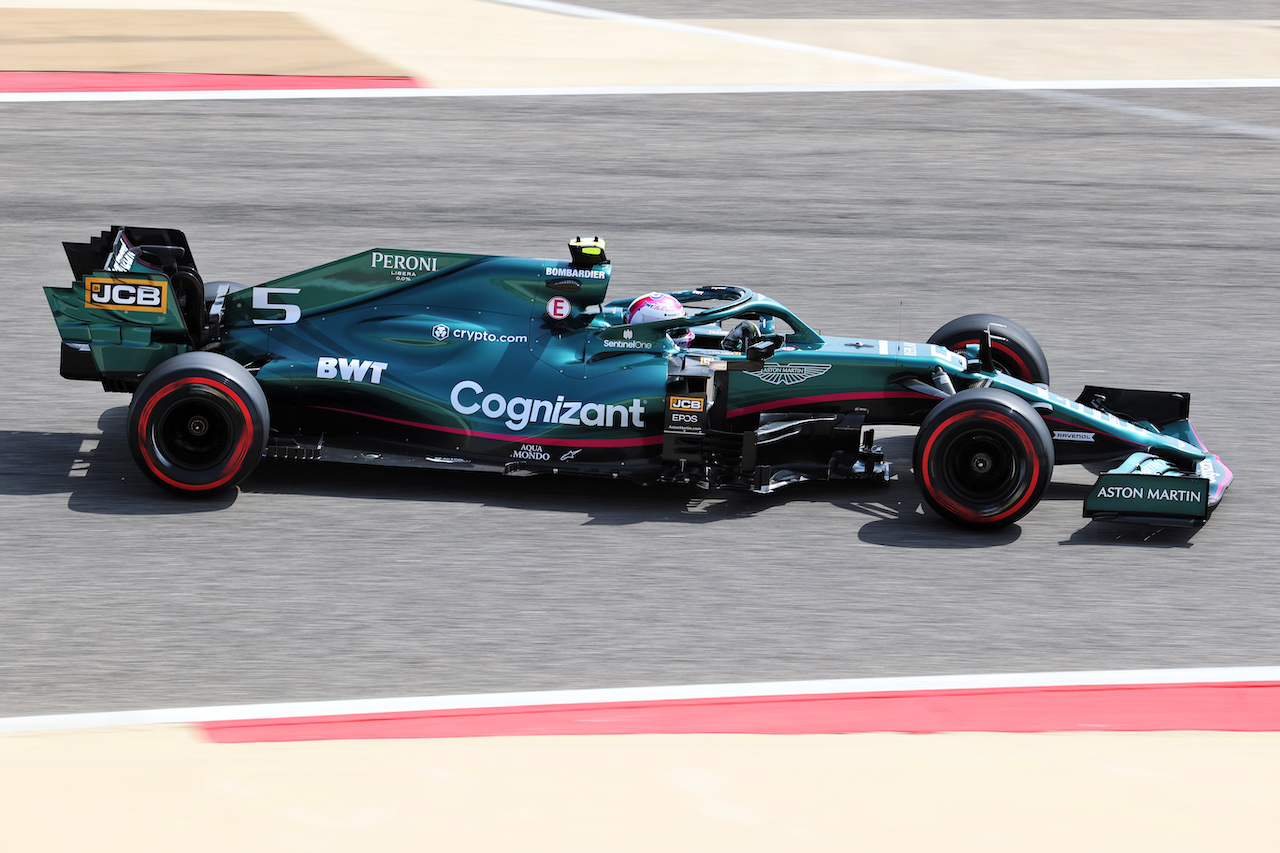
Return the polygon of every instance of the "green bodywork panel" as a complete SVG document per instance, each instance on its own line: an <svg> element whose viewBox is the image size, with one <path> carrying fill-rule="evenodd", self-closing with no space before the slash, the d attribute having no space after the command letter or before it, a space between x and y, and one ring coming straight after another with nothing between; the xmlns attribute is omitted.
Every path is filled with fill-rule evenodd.
<svg viewBox="0 0 1280 853"><path fill-rule="evenodd" d="M411 304L427 310L444 309L477 317L480 313L528 316L535 298L543 303L558 293L545 287L558 269L565 280L573 279L578 289L562 294L580 308L602 301L611 273L608 265L589 270L563 268L565 262L389 249L375 249L229 294L223 325L286 325L315 314L327 313L379 299L395 298L396 292L412 290ZM299 313L292 313L285 306L296 306Z"/></svg>
<svg viewBox="0 0 1280 853"><path fill-rule="evenodd" d="M99 271L74 282L71 287L45 287L44 291L63 341L88 344L96 367L100 373L146 373L163 361L190 348L178 341L185 336L185 326L167 277L157 273L131 272L120 273Z"/></svg>

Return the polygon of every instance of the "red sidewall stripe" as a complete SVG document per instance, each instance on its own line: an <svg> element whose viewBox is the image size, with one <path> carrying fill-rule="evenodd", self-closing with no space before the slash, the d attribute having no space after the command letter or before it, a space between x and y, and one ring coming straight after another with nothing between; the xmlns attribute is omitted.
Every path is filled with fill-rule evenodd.
<svg viewBox="0 0 1280 853"><path fill-rule="evenodd" d="M340 739L438 738L511 736L735 733L748 734L828 734L882 732L928 733L978 731L1019 733L1081 731L1280 731L1280 682L1053 687L907 691L902 692L717 698L463 709L277 719L207 722L198 724L212 741L220 743L280 742Z"/></svg>
<svg viewBox="0 0 1280 853"><path fill-rule="evenodd" d="M173 487L189 491L205 491L221 487L231 480L239 470L252 445L254 430L253 420L245 403L239 396L220 383L201 377L184 377L168 384L150 398L138 419L138 444L148 469L157 477ZM150 444L147 438L151 413L156 404L170 393L183 385L204 385L218 395L233 401L239 409L243 418L244 429L223 469L224 475L214 482L196 485L178 482L163 472L150 452Z"/></svg>
<svg viewBox="0 0 1280 853"><path fill-rule="evenodd" d="M982 414L1001 423L1016 434L1032 464L1031 481L1033 485L1040 477L1040 461L1027 434L1018 423L1008 416L984 410L972 410L959 413L947 419L930 434L921 456L921 472L926 490L936 500L954 514L974 522L995 522L1019 511L1033 496L1034 488L1027 488L1021 499L1012 507L996 515L986 516L974 512L950 499L935 488L931 474L931 453L936 439L952 423Z"/></svg>

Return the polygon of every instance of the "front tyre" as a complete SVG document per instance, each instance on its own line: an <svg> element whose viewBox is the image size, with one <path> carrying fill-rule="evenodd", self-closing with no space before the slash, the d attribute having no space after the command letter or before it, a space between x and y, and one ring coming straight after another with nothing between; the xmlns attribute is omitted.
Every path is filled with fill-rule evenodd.
<svg viewBox="0 0 1280 853"><path fill-rule="evenodd" d="M168 490L188 496L211 496L236 486L253 470L263 453L269 431L269 417L266 398L254 377L243 367L224 355L194 350L168 359L146 376L138 388L129 409L127 432L131 452L140 469L154 482Z"/></svg>
<svg viewBox="0 0 1280 853"><path fill-rule="evenodd" d="M1006 391L990 388L977 388L961 391L936 406L923 421L915 441L914 464L915 478L927 502L941 516L962 526L992 528L1007 525L1019 519L1037 505L1052 475L1054 455L1051 437L1042 419L1026 401Z"/></svg>
<svg viewBox="0 0 1280 853"><path fill-rule="evenodd" d="M982 332L990 328L992 335L992 358L997 370L1031 384L1049 384L1049 368L1043 350L1033 336L1021 325L1004 317L991 314L971 314L956 319L944 325L928 339L928 343L939 345L955 351L963 352L967 345L979 343Z"/></svg>

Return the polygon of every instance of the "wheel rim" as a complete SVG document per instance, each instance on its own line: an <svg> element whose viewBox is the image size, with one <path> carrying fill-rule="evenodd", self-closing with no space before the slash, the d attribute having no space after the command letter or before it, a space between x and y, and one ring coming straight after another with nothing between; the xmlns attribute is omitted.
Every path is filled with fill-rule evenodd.
<svg viewBox="0 0 1280 853"><path fill-rule="evenodd" d="M233 426L226 413L211 396L200 395L175 402L155 417L153 429L153 439L156 452L168 463L189 470L203 470L220 467L232 450Z"/></svg>
<svg viewBox="0 0 1280 853"><path fill-rule="evenodd" d="M1025 466L1018 461L1016 444L1006 433L981 426L960 429L939 449L941 453L940 479L949 492L965 504L1000 509L1017 498L1020 491L1025 490L1024 476Z"/></svg>
<svg viewBox="0 0 1280 853"><path fill-rule="evenodd" d="M1034 486L1040 478L1041 464L1030 439L1013 419L995 412L975 410L956 414L940 425L926 441L922 463L926 491L936 503L958 519L975 523L991 523L1014 516L1025 509L1034 497Z"/></svg>

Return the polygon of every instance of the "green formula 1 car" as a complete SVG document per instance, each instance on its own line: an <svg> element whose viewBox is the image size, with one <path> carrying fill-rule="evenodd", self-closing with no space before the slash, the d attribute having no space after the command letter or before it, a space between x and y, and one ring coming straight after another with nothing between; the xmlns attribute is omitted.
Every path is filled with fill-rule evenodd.
<svg viewBox="0 0 1280 853"><path fill-rule="evenodd" d="M1090 387L1075 401L1048 391L1049 371L1041 348L1019 324L993 315L969 315L946 324L925 343L821 335L782 304L742 287L706 287L674 293L687 315L627 324L628 299L607 299L611 265L596 237L573 240L568 261L376 248L257 286L202 281L185 235L174 229L116 227L86 243L64 243L75 279L71 286L44 288L62 338L61 374L133 394L127 424L129 446L145 476L169 490L197 496L231 488L244 479L262 456L519 474L564 473L764 492L807 480L888 480L889 468L868 427L878 424L919 425L914 452L915 477L926 500L939 514L964 526L1009 525L1036 506L1057 463L1090 464L1104 470L1084 503L1085 516L1157 524L1202 524L1220 500L1233 475L1202 443L1188 420L1188 394Z"/></svg>

